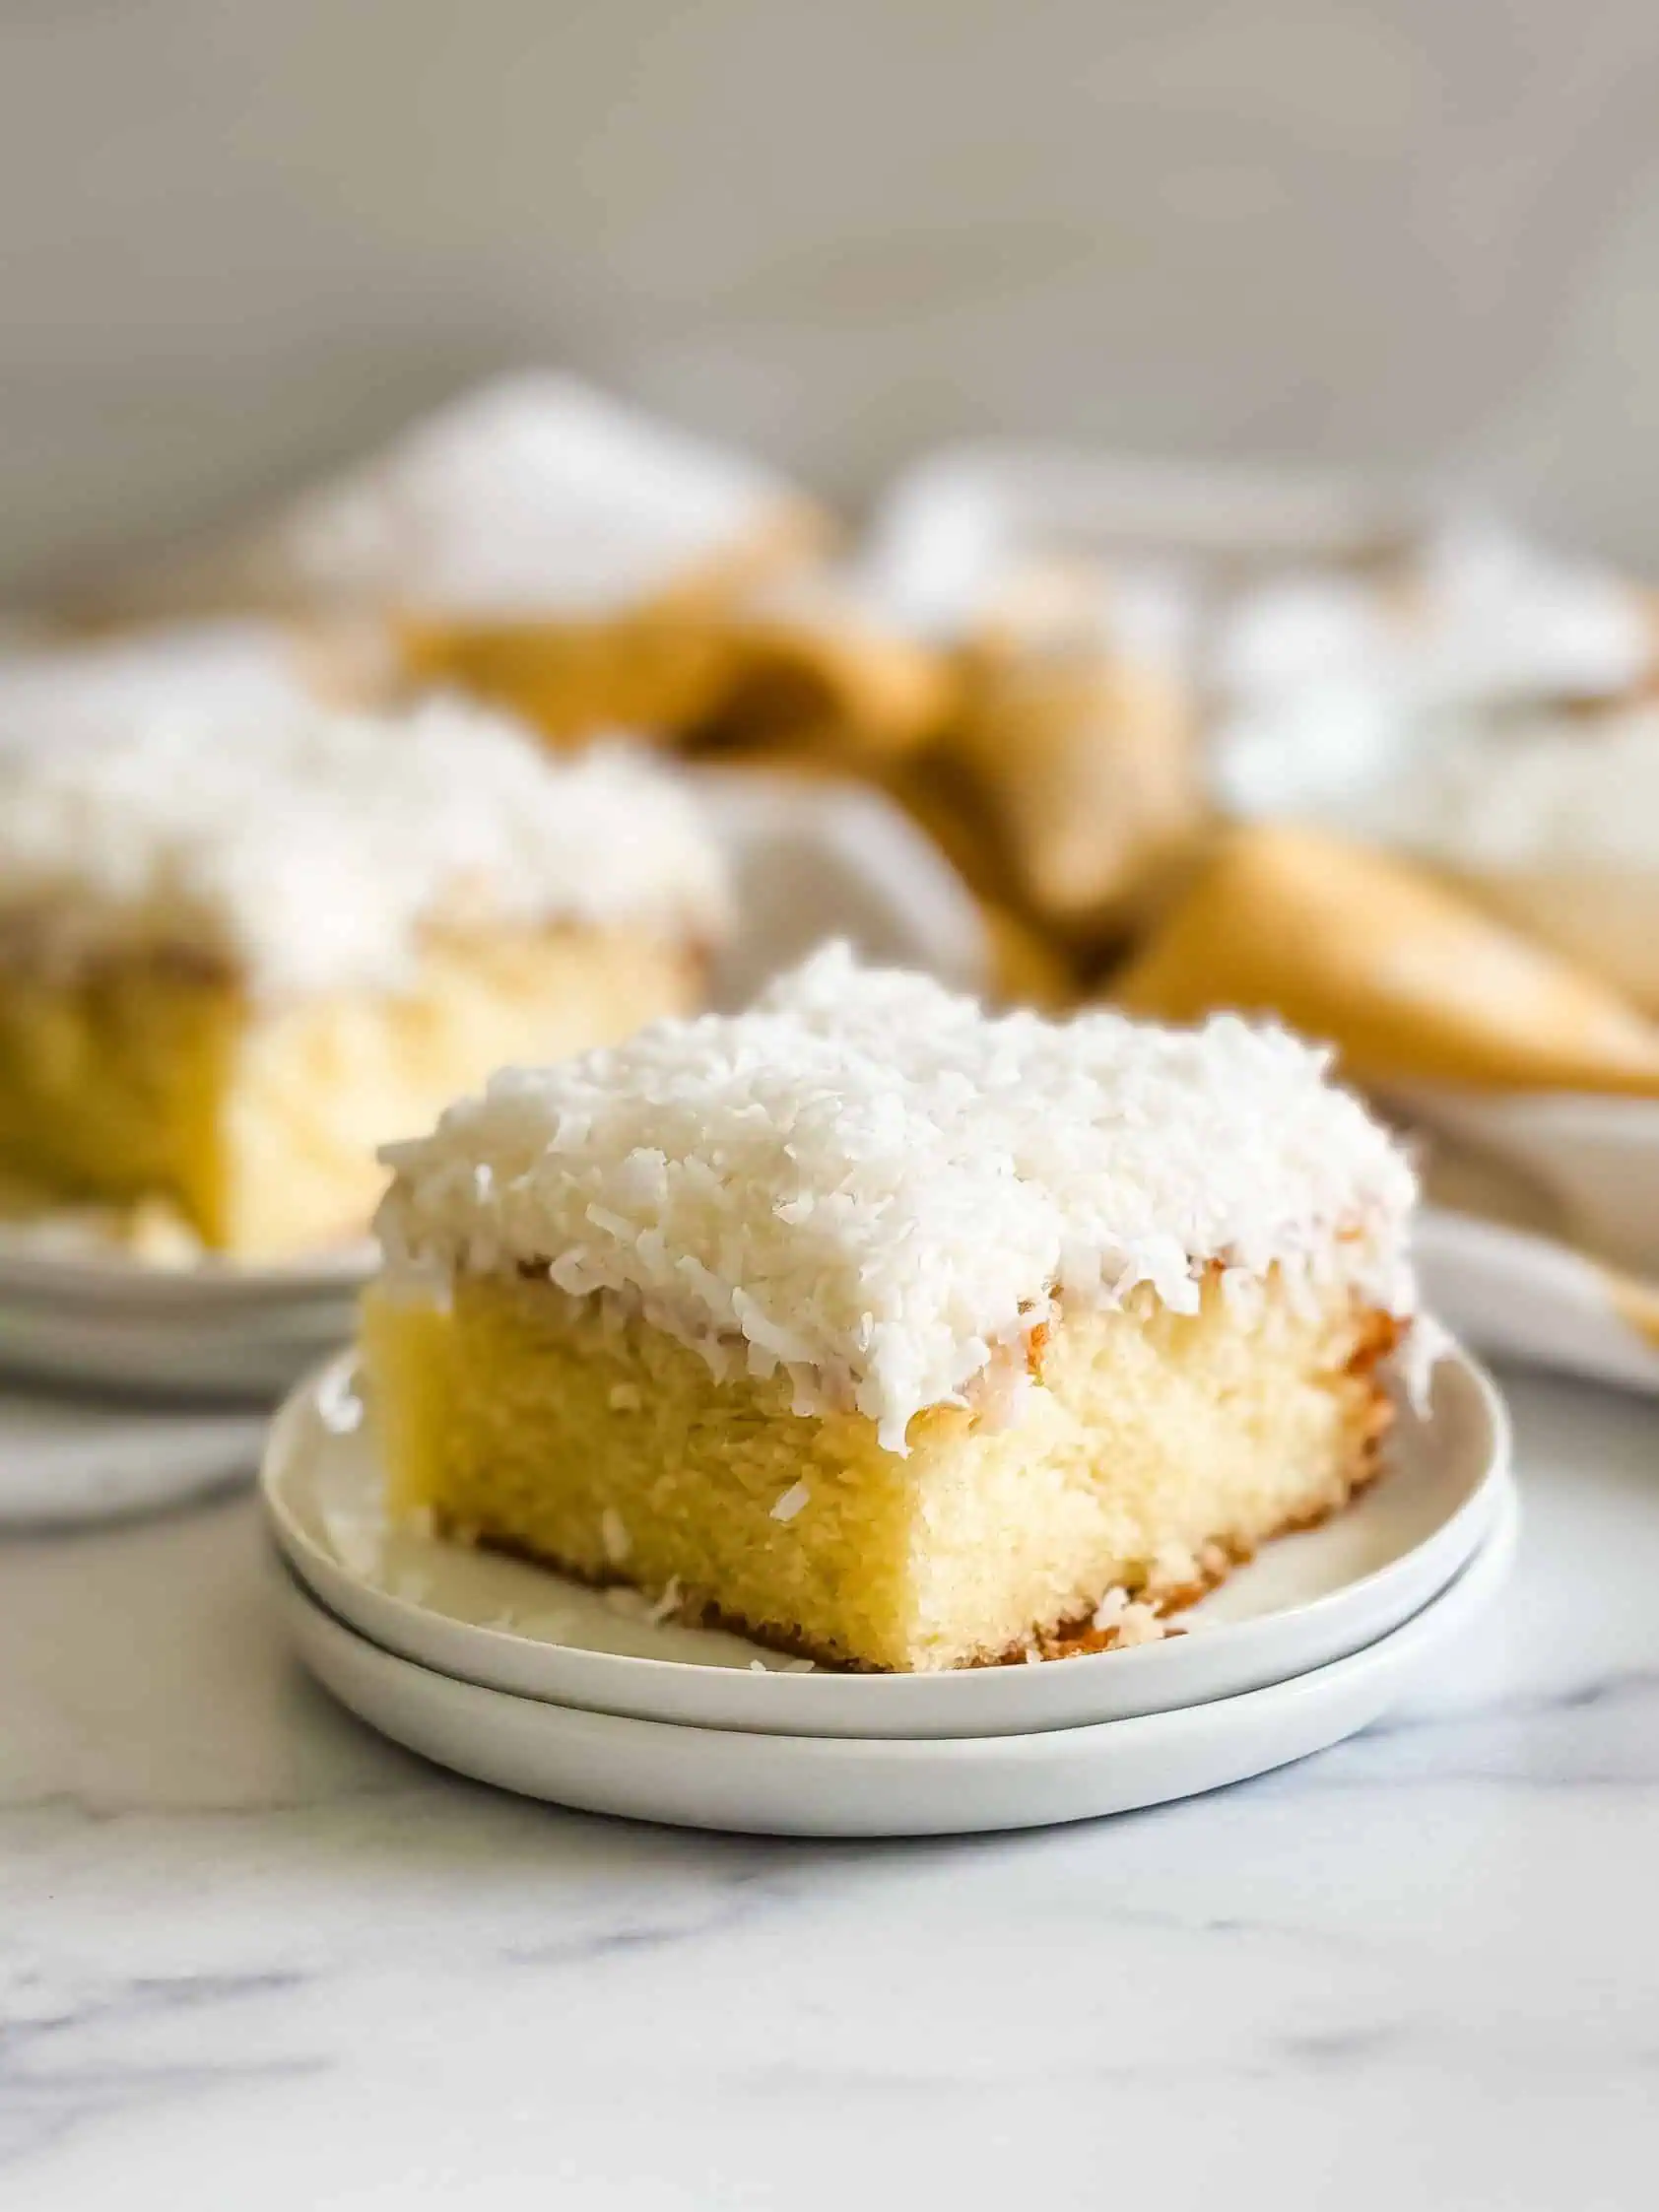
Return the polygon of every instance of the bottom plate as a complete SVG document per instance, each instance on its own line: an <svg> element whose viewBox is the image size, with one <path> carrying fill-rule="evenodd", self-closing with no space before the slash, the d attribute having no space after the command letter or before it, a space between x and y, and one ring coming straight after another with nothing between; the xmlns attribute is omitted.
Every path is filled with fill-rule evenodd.
<svg viewBox="0 0 1659 2212"><path fill-rule="evenodd" d="M1016 1735L917 1740L767 1735L635 1720L561 1707L478 1687L394 1656L343 1626L283 1570L283 1605L299 1655L326 1689L377 1730L444 1767L510 1790L586 1811L715 1830L839 1838L957 1834L1051 1825L1150 1806L1242 1780L1319 1751L1368 1725L1401 1696L1500 1588L1513 1555L1517 1516L1512 1482L1507 1477L1497 1517L1477 1555L1445 1590L1400 1628L1359 1652L1272 1687L1168 1712Z"/></svg>

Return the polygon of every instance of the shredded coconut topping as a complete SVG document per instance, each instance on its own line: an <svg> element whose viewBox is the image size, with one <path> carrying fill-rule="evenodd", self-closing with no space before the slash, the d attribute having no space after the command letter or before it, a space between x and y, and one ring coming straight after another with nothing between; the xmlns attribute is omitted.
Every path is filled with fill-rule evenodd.
<svg viewBox="0 0 1659 2212"><path fill-rule="evenodd" d="M1403 1240L1416 1189L1406 1159L1354 1099L1324 1081L1324 1057L1280 1031L1221 1016L1195 1032L1153 1027L1101 1010L1059 1024L1023 1011L993 1019L921 975L862 970L834 946L772 987L750 1013L656 1023L625 1044L543 1069L509 1069L444 1114L433 1133L383 1152L396 1176L376 1223L390 1271L417 1280L535 1266L571 1295L612 1294L698 1350L716 1374L787 1373L799 1412L855 1407L897 1452L918 1410L963 1399L1001 1347L1021 1341L1058 1300L1113 1304L1143 1282L1175 1310L1194 1310L1208 1264L1256 1280L1277 1265L1294 1287L1346 1280L1400 1313L1414 1303Z"/></svg>
<svg viewBox="0 0 1659 2212"><path fill-rule="evenodd" d="M114 727L141 726L164 719L283 719L304 712L313 695L301 652L292 636L272 624L222 621L179 624L89 642L38 644L0 653L0 750L99 741Z"/></svg>
<svg viewBox="0 0 1659 2212"><path fill-rule="evenodd" d="M0 933L29 947L30 958L71 963L134 942L220 957L257 992L275 994L399 984L429 930L636 921L710 936L724 923L726 896L720 853L689 794L669 771L618 746L557 762L511 722L457 703L435 702L406 719L310 710L230 728L157 721L67 747L0 748Z"/></svg>
<svg viewBox="0 0 1659 2212"><path fill-rule="evenodd" d="M1490 528L1465 526L1429 539L1415 566L1386 590L1360 576L1284 576L1244 596L1224 625L1212 676L1226 705L1216 742L1220 795L1231 809L1251 815L1355 813L1374 832L1368 809L1393 776L1433 774L1458 726L1507 735L1504 725L1517 707L1574 699L1613 699L1647 682L1655 663L1655 637L1644 597L1624 580L1589 564L1556 558ZM1480 788L1482 804L1500 797L1507 771Z"/></svg>
<svg viewBox="0 0 1659 2212"><path fill-rule="evenodd" d="M1499 731L1452 727L1431 756L1369 797L1375 829L1392 841L1453 866L1501 872L1579 866L1650 870L1659 865L1659 711L1647 706L1593 722L1542 719Z"/></svg>
<svg viewBox="0 0 1659 2212"><path fill-rule="evenodd" d="M1091 1625L1096 1632L1113 1632L1117 1648L1127 1648L1163 1640L1175 1632L1151 1604L1134 1599L1123 1586L1114 1586L1107 1590L1095 1611Z"/></svg>
<svg viewBox="0 0 1659 2212"><path fill-rule="evenodd" d="M688 570L761 532L796 503L784 485L758 465L657 423L563 374L526 373L487 384L416 426L354 470L300 498L271 530L249 541L239 558L256 594L453 615L593 614L624 609L668 588Z"/></svg>

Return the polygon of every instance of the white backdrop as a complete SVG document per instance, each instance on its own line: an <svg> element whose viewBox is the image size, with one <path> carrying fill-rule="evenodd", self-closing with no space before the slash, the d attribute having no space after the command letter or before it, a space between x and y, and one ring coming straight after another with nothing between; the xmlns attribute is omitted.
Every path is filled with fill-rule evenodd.
<svg viewBox="0 0 1659 2212"><path fill-rule="evenodd" d="M751 441L854 499L925 441L984 430L1075 432L1144 448L1433 462L1496 489L1545 520L1659 568L1654 429L1659 403L1659 16L1654 0L0 0L0 587L189 519L323 458L484 369L532 356L571 362L705 427Z"/></svg>

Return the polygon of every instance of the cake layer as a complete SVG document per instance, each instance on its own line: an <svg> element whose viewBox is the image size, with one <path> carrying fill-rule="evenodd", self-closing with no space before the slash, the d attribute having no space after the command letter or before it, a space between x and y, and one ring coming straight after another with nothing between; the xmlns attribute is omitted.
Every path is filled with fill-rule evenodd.
<svg viewBox="0 0 1659 2212"><path fill-rule="evenodd" d="M1007 1657L1089 1622L1121 1591L1161 1606L1181 1601L1275 1532L1338 1508L1366 1475L1389 1409L1373 1372L1395 1326L1339 1285L1310 1300L1276 1273L1245 1299L1210 1270L1195 1312L1175 1313L1144 1285L1115 1309L1066 1310L1032 1337L1026 1374L991 1371L966 1406L933 1407L910 1420L905 1456L883 1447L874 1422L854 1412L796 1413L784 1375L713 1377L703 1360L672 1336L601 1298L572 1299L542 1278L461 1274L444 1306L381 1288L365 1305L366 1381L398 1510L429 1509L448 1531L515 1549L590 1580L625 1582L823 1661L881 1670L940 1669Z"/></svg>
<svg viewBox="0 0 1659 2212"><path fill-rule="evenodd" d="M555 929L431 939L402 988L310 994L266 1004L250 997L232 972L199 959L139 951L78 967L63 977L0 964L0 1167L70 1198L120 1202L168 1198L207 1245L254 1259L300 1252L363 1234L385 1178L374 1148L391 1133L425 1127L452 1094L526 1048L557 1054L619 1039L653 1017L690 1008L701 993L700 961L693 949L644 929Z"/></svg>

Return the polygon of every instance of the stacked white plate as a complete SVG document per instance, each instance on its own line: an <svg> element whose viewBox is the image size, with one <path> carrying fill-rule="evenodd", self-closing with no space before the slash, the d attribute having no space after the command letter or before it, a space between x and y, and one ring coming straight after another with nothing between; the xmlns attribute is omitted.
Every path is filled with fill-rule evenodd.
<svg viewBox="0 0 1659 2212"><path fill-rule="evenodd" d="M441 1765L511 1790L583 1809L689 1826L813 1836L921 1835L1036 1826L1141 1807L1236 1781L1316 1752L1362 1727L1445 1661L1446 1646L1500 1587L1513 1550L1516 1515L1503 1406L1483 1371L1458 1352L1439 1363L1427 1416L1403 1408L1385 1479L1324 1528L1277 1541L1183 1619L1185 1633L1152 1644L1045 1663L928 1676L862 1676L816 1670L731 1637L659 1620L631 1593L590 1591L541 1569L388 1522L371 1439L360 1420L349 1358L333 1361L294 1394L274 1423L262 1475L265 1510L281 1559L281 1599L299 1656L324 1686L371 1726Z"/></svg>
<svg viewBox="0 0 1659 2212"><path fill-rule="evenodd" d="M69 1383L176 1399L269 1404L354 1331L356 1297L370 1270L374 1252L368 1244L291 1266L256 1268L207 1258L175 1269L112 1253L33 1248L23 1239L0 1239L0 1372L39 1382Z"/></svg>

